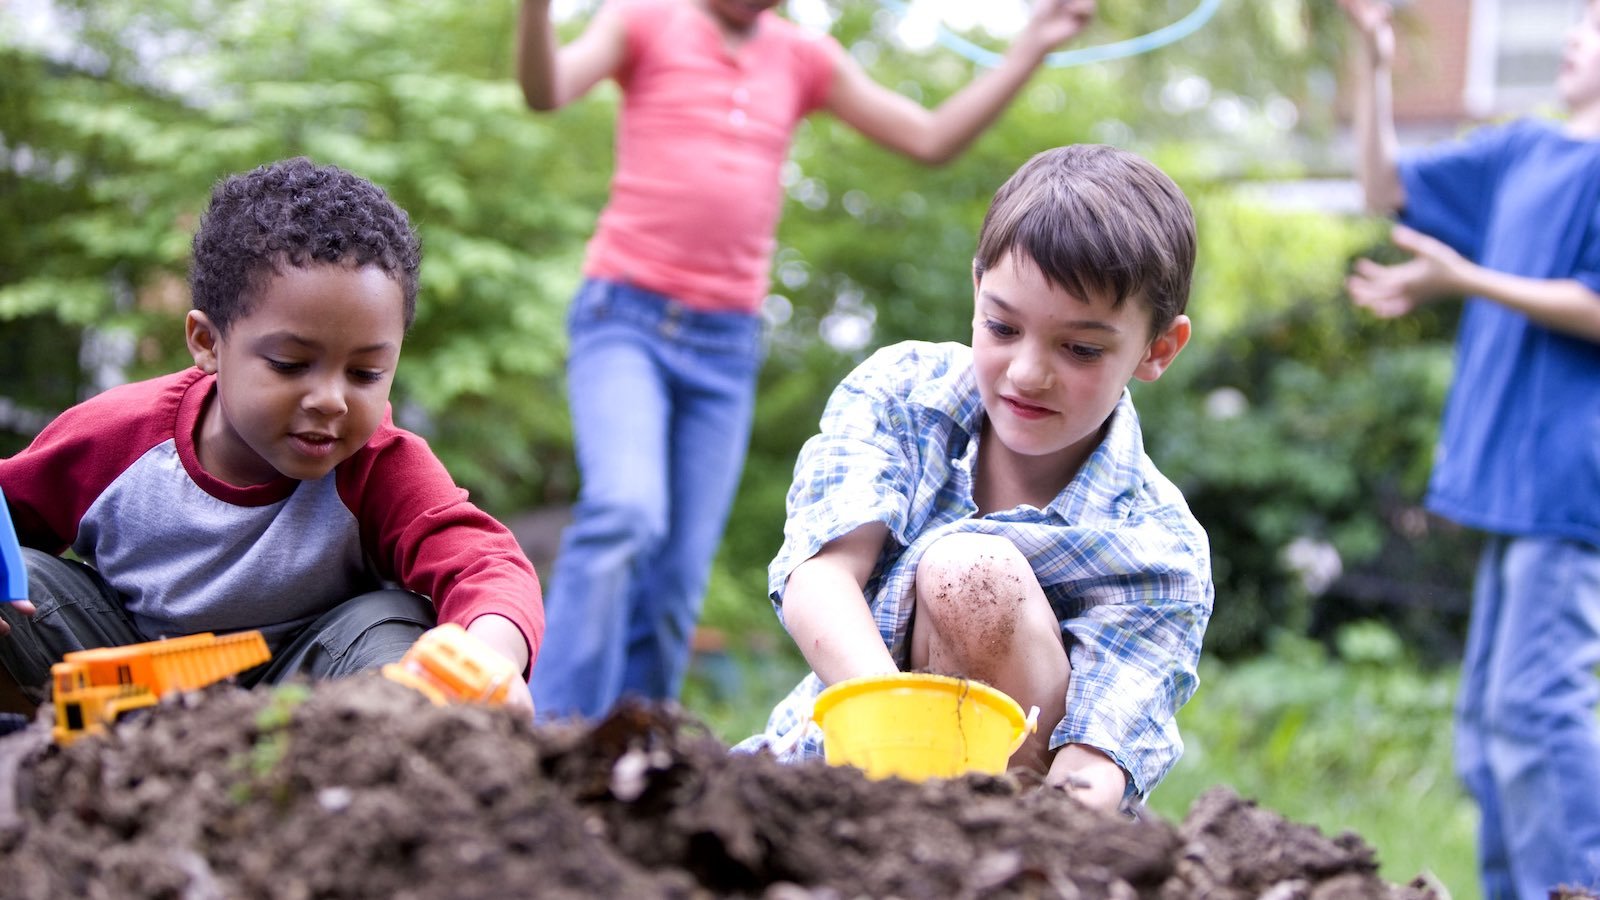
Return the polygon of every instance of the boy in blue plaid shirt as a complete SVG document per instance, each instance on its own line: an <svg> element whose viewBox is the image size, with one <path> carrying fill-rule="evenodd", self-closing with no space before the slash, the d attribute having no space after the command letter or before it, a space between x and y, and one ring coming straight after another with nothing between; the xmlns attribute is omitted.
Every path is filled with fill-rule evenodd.
<svg viewBox="0 0 1600 900"><path fill-rule="evenodd" d="M907 342L880 350L848 376L827 403L819 433L802 448L789 496L784 545L768 570L771 601L814 671L774 711L766 731L739 748L784 747L790 760L821 755L821 737L812 729L793 741L822 688L848 678L922 669L977 678L1042 711L1040 728L1009 761L1105 810L1143 799L1182 753L1174 715L1195 691L1197 662L1213 595L1207 537L1178 491L1147 458L1127 383L1157 379L1190 338L1186 307L1196 244L1192 212L1178 186L1149 162L1115 148L1080 144L1039 153L1000 187L985 218L974 263L975 311L972 345Z"/></svg>

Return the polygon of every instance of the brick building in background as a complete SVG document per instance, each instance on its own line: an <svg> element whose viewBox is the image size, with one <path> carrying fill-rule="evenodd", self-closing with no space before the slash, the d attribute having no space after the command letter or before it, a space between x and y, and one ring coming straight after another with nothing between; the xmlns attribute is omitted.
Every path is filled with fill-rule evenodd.
<svg viewBox="0 0 1600 900"><path fill-rule="evenodd" d="M1554 87L1566 32L1581 16L1586 0L1410 0L1397 4L1397 50L1395 88L1395 112L1402 144L1422 143L1455 132L1468 123L1552 108L1557 101Z"/></svg>
<svg viewBox="0 0 1600 900"><path fill-rule="evenodd" d="M1402 150L1424 147L1460 135L1474 124L1526 114L1553 113L1559 110L1555 86L1566 33L1580 18L1588 0L1394 0L1397 38L1394 95L1397 134ZM1363 211L1360 191L1351 175L1355 159L1348 90L1354 79L1341 77L1335 103L1342 126L1332 142L1299 143L1295 155L1307 166L1307 176L1291 180L1241 184L1242 192L1280 207L1353 214Z"/></svg>

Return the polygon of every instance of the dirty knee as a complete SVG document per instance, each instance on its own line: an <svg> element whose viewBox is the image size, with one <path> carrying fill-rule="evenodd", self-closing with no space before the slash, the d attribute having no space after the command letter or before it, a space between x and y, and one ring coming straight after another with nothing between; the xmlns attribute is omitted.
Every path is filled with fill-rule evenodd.
<svg viewBox="0 0 1600 900"><path fill-rule="evenodd" d="M972 651L980 654L1010 643L1029 592L1039 590L1027 560L1007 538L982 534L953 534L934 542L919 561L916 578L917 612L940 633L946 644L968 644Z"/></svg>

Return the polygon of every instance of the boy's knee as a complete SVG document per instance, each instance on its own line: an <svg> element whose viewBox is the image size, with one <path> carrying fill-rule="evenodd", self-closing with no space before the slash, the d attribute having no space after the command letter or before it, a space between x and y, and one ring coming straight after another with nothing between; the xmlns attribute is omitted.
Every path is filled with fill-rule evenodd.
<svg viewBox="0 0 1600 900"><path fill-rule="evenodd" d="M322 616L293 638L288 645L275 651L273 659L259 676L260 682L277 683L296 674L315 679L339 678L378 668L387 663L397 662L422 634L438 622L431 600L409 591L388 589L363 594L349 600Z"/></svg>
<svg viewBox="0 0 1600 900"><path fill-rule="evenodd" d="M941 538L932 543L918 562L916 580L919 595L937 596L955 602L986 601L997 593L1010 594L1033 580L1032 569L1027 560L1010 540L1002 536L977 533L956 533Z"/></svg>
<svg viewBox="0 0 1600 900"><path fill-rule="evenodd" d="M957 532L942 537L931 543L918 564L919 579L925 570L952 571L986 570L998 572L1020 570L1032 572L1027 560L1009 538L1000 535L970 532Z"/></svg>
<svg viewBox="0 0 1600 900"><path fill-rule="evenodd" d="M1009 539L995 535L964 533L942 537L930 546L918 564L916 579L917 611L949 641L972 642L982 647L1010 643L1030 593L1040 591L1028 561Z"/></svg>

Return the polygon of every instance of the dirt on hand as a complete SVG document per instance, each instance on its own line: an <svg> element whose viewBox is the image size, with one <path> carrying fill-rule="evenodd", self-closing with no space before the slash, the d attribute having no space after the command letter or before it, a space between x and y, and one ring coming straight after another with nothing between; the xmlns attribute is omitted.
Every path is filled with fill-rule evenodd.
<svg viewBox="0 0 1600 900"><path fill-rule="evenodd" d="M627 706L595 726L531 726L504 709L433 705L417 693L375 675L254 692L218 685L122 722L112 733L56 748L42 722L0 741L0 896L21 898L98 897L245 898L470 898L506 896L652 898L762 897L777 900L868 898L1316 898L1426 898L1439 896L1420 882L1400 887L1379 879L1373 850L1352 834L1331 839L1218 789L1199 799L1182 824L1095 812L1053 790L994 775L913 783L869 780L853 769L814 763L784 766L764 755L734 754L676 707Z"/></svg>

